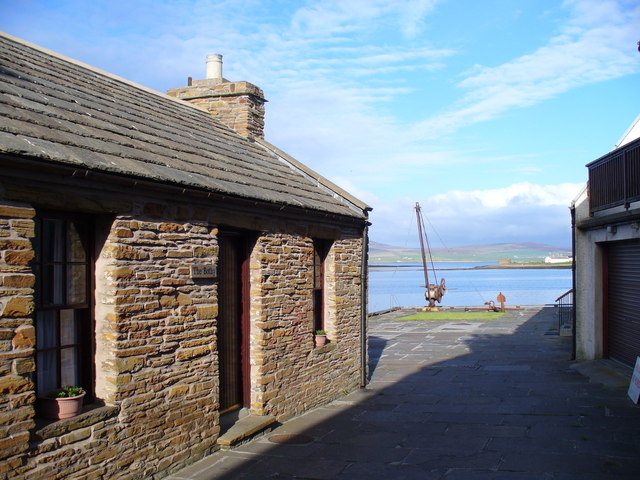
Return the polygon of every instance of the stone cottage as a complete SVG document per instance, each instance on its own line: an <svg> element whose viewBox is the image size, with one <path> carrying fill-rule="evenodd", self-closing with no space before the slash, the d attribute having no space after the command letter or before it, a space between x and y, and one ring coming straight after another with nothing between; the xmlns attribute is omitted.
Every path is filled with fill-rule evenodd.
<svg viewBox="0 0 640 480"><path fill-rule="evenodd" d="M264 101L263 91L246 82L229 82L215 75L171 93L186 100L164 95L2 33L0 37L0 383L0 479L160 478L220 448L224 426L244 416L263 425L302 413L363 385L366 379L366 262L369 207L262 139ZM40 396L66 385L80 385L86 392L83 412L67 421L42 419ZM330 340L324 347L315 347L314 330L325 329Z"/></svg>

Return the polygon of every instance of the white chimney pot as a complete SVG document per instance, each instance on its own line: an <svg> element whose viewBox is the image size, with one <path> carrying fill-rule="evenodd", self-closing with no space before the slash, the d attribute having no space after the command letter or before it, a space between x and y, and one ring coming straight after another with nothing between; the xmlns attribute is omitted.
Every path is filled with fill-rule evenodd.
<svg viewBox="0 0 640 480"><path fill-rule="evenodd" d="M218 54L207 54L206 69L206 79L213 79L222 80L222 55Z"/></svg>

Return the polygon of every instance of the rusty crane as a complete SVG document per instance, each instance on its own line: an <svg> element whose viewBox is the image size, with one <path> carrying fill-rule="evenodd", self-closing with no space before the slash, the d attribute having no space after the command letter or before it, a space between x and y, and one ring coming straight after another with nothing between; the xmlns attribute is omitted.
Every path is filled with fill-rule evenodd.
<svg viewBox="0 0 640 480"><path fill-rule="evenodd" d="M436 272L426 231L420 205L416 201L415 209L416 213L418 230L420 241L422 259L425 283L425 298L429 304L423 309L426 311L436 311L440 309L435 304L436 302L440 303L446 290L445 278L441 278L440 282L438 283ZM434 283L429 283L429 270L427 258L427 252L433 273Z"/></svg>

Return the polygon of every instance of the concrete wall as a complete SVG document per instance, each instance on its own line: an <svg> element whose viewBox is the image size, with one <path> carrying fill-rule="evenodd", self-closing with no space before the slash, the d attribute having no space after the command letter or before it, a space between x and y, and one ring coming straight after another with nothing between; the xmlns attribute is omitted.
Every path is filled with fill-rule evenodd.
<svg viewBox="0 0 640 480"><path fill-rule="evenodd" d="M574 296L576 304L576 359L581 360L593 359L602 357L602 265L601 250L592 237L592 232L576 229L576 243L575 247L576 261L575 269L576 281L576 292ZM588 207L588 199L585 194L576 204L576 222L589 216Z"/></svg>
<svg viewBox="0 0 640 480"><path fill-rule="evenodd" d="M604 296L603 285L603 253L606 243L640 238L640 231L637 223L631 222L616 224L615 229L608 229L606 222L607 215L619 213L625 210L621 207L596 214L595 219L601 219L606 223L602 226L576 229L576 293L575 297L576 307L576 359L581 360L590 360L602 358L604 350L603 339L603 300ZM576 203L576 223L579 227L589 221L593 221L594 217L590 217L588 197L585 192Z"/></svg>
<svg viewBox="0 0 640 480"><path fill-rule="evenodd" d="M334 399L358 387L360 363L361 277L362 233L360 229L293 218L274 218L252 212L227 211L224 207L137 196L120 205L118 213L104 211L97 222L100 247L95 266L95 391L99 401L93 410L68 421L44 422L36 417L34 386L28 376L35 368L33 314L34 277L31 271L33 222L41 197L28 202L29 189L3 196L2 185L0 191L0 479L107 478L111 479L158 478L198 459L215 449L219 430L218 397L218 357L216 348L217 280L192 278L190 265L217 263L219 226L252 227L259 237L250 256L251 282L251 411L284 419ZM313 239L319 236L333 241L327 260L326 289L326 322L330 344L316 349L313 342L312 279ZM58 207L97 212L107 203L68 193L60 197Z"/></svg>

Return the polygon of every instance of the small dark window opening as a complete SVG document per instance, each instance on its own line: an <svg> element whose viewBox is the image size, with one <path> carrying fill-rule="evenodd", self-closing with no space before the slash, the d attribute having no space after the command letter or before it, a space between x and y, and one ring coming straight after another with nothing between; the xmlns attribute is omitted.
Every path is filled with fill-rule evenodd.
<svg viewBox="0 0 640 480"><path fill-rule="evenodd" d="M86 400L92 400L94 395L93 300L92 296L93 286L92 241L93 223L89 217L52 214L39 214L36 220L36 233L34 248L36 256L33 264L36 277L35 302L36 354L36 372L34 378L38 395L67 386L81 386L87 393Z"/></svg>
<svg viewBox="0 0 640 480"><path fill-rule="evenodd" d="M325 330L325 308L324 304L325 296L325 268L326 258L331 244L327 241L314 239L313 244L313 297L314 331L321 330Z"/></svg>

